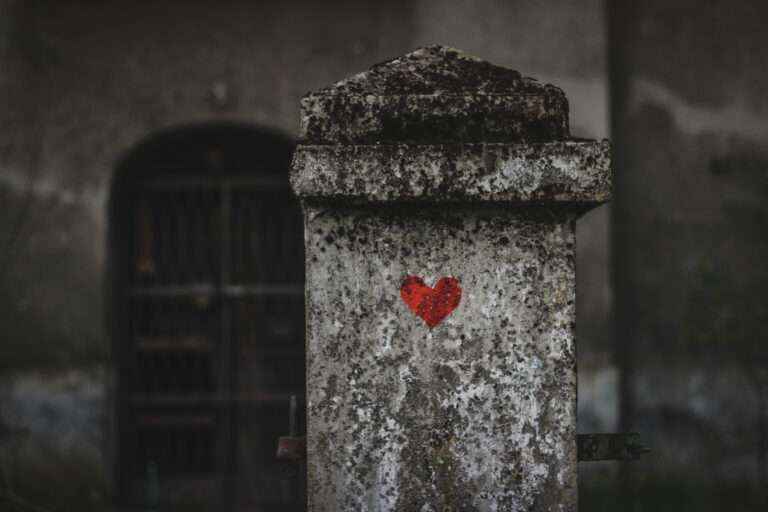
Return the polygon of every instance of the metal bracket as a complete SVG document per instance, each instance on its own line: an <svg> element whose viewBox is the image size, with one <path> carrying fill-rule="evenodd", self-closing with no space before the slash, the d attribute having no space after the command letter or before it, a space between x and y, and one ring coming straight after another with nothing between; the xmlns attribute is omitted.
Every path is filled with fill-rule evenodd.
<svg viewBox="0 0 768 512"><path fill-rule="evenodd" d="M595 434L581 434L577 435L577 457L578 461L583 462L616 460L621 461L638 460L642 455L650 452L651 450L641 444L639 433L599 433Z"/></svg>
<svg viewBox="0 0 768 512"><path fill-rule="evenodd" d="M289 436L281 436L278 440L276 459L291 462L300 462L306 460L306 440L304 436L298 436L298 408L296 395L291 395L289 405Z"/></svg>
<svg viewBox="0 0 768 512"><path fill-rule="evenodd" d="M638 460L644 454L650 453L650 449L642 445L639 433L601 433L599 434L578 434L577 439L577 458L579 462L608 461L629 461ZM277 458L284 461L297 462L303 461L306 457L306 441L304 437L288 436L282 436L278 442Z"/></svg>
<svg viewBox="0 0 768 512"><path fill-rule="evenodd" d="M304 437L281 436L278 441L276 457L279 460L291 462L303 462L306 458L306 441Z"/></svg>

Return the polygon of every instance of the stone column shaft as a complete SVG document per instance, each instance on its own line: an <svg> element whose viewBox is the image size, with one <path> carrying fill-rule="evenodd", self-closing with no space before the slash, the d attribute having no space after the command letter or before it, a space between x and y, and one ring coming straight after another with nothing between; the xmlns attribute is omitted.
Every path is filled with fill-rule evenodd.
<svg viewBox="0 0 768 512"><path fill-rule="evenodd" d="M308 477L310 511L487 511L576 510L575 218L610 197L610 163L608 142L567 140L567 104L561 92L452 50L438 47L420 50L310 96L303 103L305 142L297 148L292 168L292 186L304 205L307 265L306 302L307 311ZM502 80L506 96L488 94ZM432 110L419 111L426 102Z"/></svg>

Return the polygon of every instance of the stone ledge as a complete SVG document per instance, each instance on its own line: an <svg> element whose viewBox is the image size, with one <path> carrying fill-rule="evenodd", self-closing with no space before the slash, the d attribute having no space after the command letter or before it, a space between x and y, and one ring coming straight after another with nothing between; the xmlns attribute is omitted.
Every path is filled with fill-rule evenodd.
<svg viewBox="0 0 768 512"><path fill-rule="evenodd" d="M555 204L575 203L595 205L609 201L611 197L611 172L610 143L606 141L565 141L535 144L515 144L377 145L298 145L291 167L291 183L295 193L303 200L346 202L352 204L392 202L473 202Z"/></svg>

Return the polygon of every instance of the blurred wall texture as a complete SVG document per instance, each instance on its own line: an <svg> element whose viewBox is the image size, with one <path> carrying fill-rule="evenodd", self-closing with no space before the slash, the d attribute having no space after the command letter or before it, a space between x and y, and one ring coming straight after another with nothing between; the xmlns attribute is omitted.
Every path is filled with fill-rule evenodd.
<svg viewBox="0 0 768 512"><path fill-rule="evenodd" d="M687 502L694 508L729 509L762 509L766 504L768 432L768 372L766 365L766 287L768 162L768 68L764 65L768 35L762 23L768 13L765 2L747 1L681 1L611 2L608 7L612 137L616 150L614 216L611 233L615 311L614 341L619 365L621 403L619 428L641 430L654 449L653 456L633 466L628 490L637 500L650 493L643 482L652 477L671 508Z"/></svg>
<svg viewBox="0 0 768 512"><path fill-rule="evenodd" d="M628 499L648 511L700 499L703 507L728 499L753 505L765 491L768 444L768 382L762 348L768 311L763 293L768 275L766 233L768 70L762 63L768 38L762 24L768 11L761 1L604 2L599 1L463 0L220 2L179 2L0 0L0 333L0 508L34 506L49 510L104 510L111 501L109 406L113 366L105 318L107 208L115 166L137 143L165 130L223 121L244 123L296 136L301 95L423 45L446 44L561 87L570 101L572 135L596 138L611 136L616 147L616 189L614 205L593 211L580 221L578 257L579 428L582 432L639 430L654 454L626 469L618 482L616 463L582 467L583 508L612 510L613 500Z"/></svg>

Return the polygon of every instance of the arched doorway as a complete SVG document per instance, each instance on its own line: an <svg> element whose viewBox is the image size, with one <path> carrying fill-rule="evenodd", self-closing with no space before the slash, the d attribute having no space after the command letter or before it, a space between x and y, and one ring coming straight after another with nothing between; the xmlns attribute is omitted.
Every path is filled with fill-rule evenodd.
<svg viewBox="0 0 768 512"><path fill-rule="evenodd" d="M117 488L121 503L135 505L158 499L179 509L230 510L298 510L304 508L303 475L285 471L275 459L277 438L288 433L290 396L296 396L303 404L304 376L303 231L300 210L288 187L288 168L294 144L285 136L243 125L219 124L185 127L158 134L138 145L117 167L110 204L110 241L111 327L116 370L114 460Z"/></svg>

